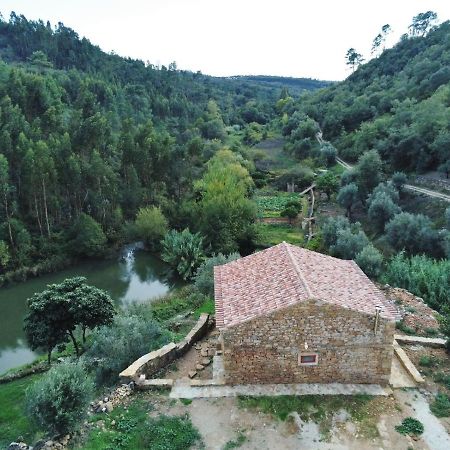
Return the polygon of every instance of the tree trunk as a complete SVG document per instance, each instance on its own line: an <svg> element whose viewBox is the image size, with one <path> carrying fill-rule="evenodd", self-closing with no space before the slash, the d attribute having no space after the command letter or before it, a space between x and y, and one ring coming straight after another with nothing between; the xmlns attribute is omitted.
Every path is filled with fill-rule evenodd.
<svg viewBox="0 0 450 450"><path fill-rule="evenodd" d="M74 336L72 331L69 331L69 334L74 345L76 353L77 359L80 356L78 344Z"/></svg>
<svg viewBox="0 0 450 450"><path fill-rule="evenodd" d="M15 249L14 242L12 235L12 231L10 221L8 203L7 194L5 191L5 209L6 217L8 225L8 229L10 241L12 249Z"/></svg>
<svg viewBox="0 0 450 450"><path fill-rule="evenodd" d="M50 348L47 353L47 360L49 367L51 364L51 355L52 351Z"/></svg>
<svg viewBox="0 0 450 450"><path fill-rule="evenodd" d="M86 341L86 328L87 327L83 326L82 331L82 340L84 344Z"/></svg>
<svg viewBox="0 0 450 450"><path fill-rule="evenodd" d="M40 232L41 236L43 236L42 224L40 218L36 194L34 194L34 198L35 206L36 215Z"/></svg>
<svg viewBox="0 0 450 450"><path fill-rule="evenodd" d="M45 182L43 178L42 179L43 194L44 202L44 208L46 221L48 237L50 237L50 229L48 215L47 200L46 195L46 191Z"/></svg>

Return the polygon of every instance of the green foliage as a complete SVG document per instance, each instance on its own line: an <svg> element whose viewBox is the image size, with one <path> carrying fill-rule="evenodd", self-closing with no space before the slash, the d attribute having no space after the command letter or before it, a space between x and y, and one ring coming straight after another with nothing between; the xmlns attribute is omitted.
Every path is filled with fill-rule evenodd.
<svg viewBox="0 0 450 450"><path fill-rule="evenodd" d="M271 195L259 195L255 198L259 213L263 217L275 217L279 216L280 212L292 201L298 201L299 196L295 193L277 192Z"/></svg>
<svg viewBox="0 0 450 450"><path fill-rule="evenodd" d="M4 269L6 267L7 267L10 260L10 255L9 251L8 246L5 241L0 241L0 267Z"/></svg>
<svg viewBox="0 0 450 450"><path fill-rule="evenodd" d="M335 147L330 143L326 142L321 145L320 151L321 155L327 167L331 167L332 166L336 163L337 151Z"/></svg>
<svg viewBox="0 0 450 450"><path fill-rule="evenodd" d="M255 237L255 229L253 224L256 217L256 208L254 203L248 198L253 188L253 182L245 165L245 161L237 155L228 150L220 150L208 163L206 171L202 178L196 185L201 197L197 205L200 218L200 231L205 238L206 244L211 246L213 251L225 253L231 253L242 249L247 252L253 248Z"/></svg>
<svg viewBox="0 0 450 450"><path fill-rule="evenodd" d="M403 212L394 216L385 226L387 240L391 244L393 248L399 251L404 250L409 254L425 253L429 255L438 257L443 256L443 249L441 243L441 238L436 230L432 228L432 223L429 218L421 214L414 214Z"/></svg>
<svg viewBox="0 0 450 450"><path fill-rule="evenodd" d="M77 429L86 416L88 407L93 395L93 384L88 378L81 364L63 363L54 367L39 380L27 389L26 396L26 408L28 416L43 429L53 434L66 434Z"/></svg>
<svg viewBox="0 0 450 450"><path fill-rule="evenodd" d="M393 184L399 193L401 193L402 192L407 181L407 177L405 173L396 171L392 176L391 180Z"/></svg>
<svg viewBox="0 0 450 450"><path fill-rule="evenodd" d="M267 247L279 244L284 241L294 245L300 245L304 244L304 235L300 227L289 224L277 224L263 223L258 225L259 239L258 244L262 247Z"/></svg>
<svg viewBox="0 0 450 450"><path fill-rule="evenodd" d="M290 184L294 184L298 190L302 190L310 186L313 182L314 178L314 174L312 170L308 167L301 165L296 165L291 168L287 170L280 175L275 179L273 184L277 189L284 190L286 189L288 183Z"/></svg>
<svg viewBox="0 0 450 450"><path fill-rule="evenodd" d="M448 389L450 390L450 374L447 374L443 372L436 372L433 377L434 381L442 384Z"/></svg>
<svg viewBox="0 0 450 450"><path fill-rule="evenodd" d="M327 172L319 176L316 182L316 186L318 190L327 194L328 198L330 198L332 194L336 193L338 189L339 185L339 180L332 172L328 171Z"/></svg>
<svg viewBox="0 0 450 450"><path fill-rule="evenodd" d="M332 427L333 419L333 414L343 409L348 411L353 420L356 422L360 429L364 428L372 437L377 437L376 423L370 422L370 405L372 397L366 395L344 396L322 396L306 395L302 396L252 397L242 396L238 399L240 407L255 409L259 409L264 413L268 413L284 421L288 418L289 414L293 412L297 412L303 421L313 421L318 424L323 435Z"/></svg>
<svg viewBox="0 0 450 450"><path fill-rule="evenodd" d="M192 424L188 416L178 417L173 417L162 415L157 418L152 418L148 420L145 432L141 434L141 448L148 448L154 450L166 450L170 448L172 450L186 450L190 448L201 441L201 437L198 431Z"/></svg>
<svg viewBox="0 0 450 450"><path fill-rule="evenodd" d="M198 292L193 292L189 287L152 302L151 307L151 316L155 318L159 322L163 323L171 319L180 314L192 311L204 304L207 297Z"/></svg>
<svg viewBox="0 0 450 450"><path fill-rule="evenodd" d="M422 423L418 420L411 417L407 417L402 421L401 425L396 426L395 428L400 434L407 435L419 435L423 433L424 429L424 427Z"/></svg>
<svg viewBox="0 0 450 450"><path fill-rule="evenodd" d="M447 304L450 297L450 261L446 260L438 261L425 256L419 256L407 257L404 253L400 253L392 258L388 263L383 278L383 282L403 288L416 295L424 299L427 304L439 311Z"/></svg>
<svg viewBox="0 0 450 450"><path fill-rule="evenodd" d="M204 295L208 297L214 297L214 275L213 270L214 266L218 266L238 259L241 257L238 253L233 253L226 256L220 253L207 259L200 265L195 274L194 283L195 288Z"/></svg>
<svg viewBox="0 0 450 450"><path fill-rule="evenodd" d="M98 223L90 216L84 213L81 213L69 232L69 243L68 243L71 253L78 256L85 256L90 257L101 256L105 249L106 237L99 223Z"/></svg>
<svg viewBox="0 0 450 450"><path fill-rule="evenodd" d="M399 207L392 201L391 197L384 193L378 193L372 196L370 200L370 205L368 211L368 216L371 222L375 226L378 231L384 231L385 225L389 221L397 214L401 211Z"/></svg>
<svg viewBox="0 0 450 450"><path fill-rule="evenodd" d="M235 440L231 440L226 443L222 450L229 450L241 447L245 442L248 438L241 432L239 432L237 437Z"/></svg>
<svg viewBox="0 0 450 450"><path fill-rule="evenodd" d="M436 357L435 357L431 355L424 355L420 357L419 364L420 366L429 368L432 367L436 367L439 363L439 362Z"/></svg>
<svg viewBox="0 0 450 450"><path fill-rule="evenodd" d="M337 216L335 217L331 217L326 220L323 225L321 230L325 246L328 248L336 244L338 233L341 230L350 228L350 221L346 217L342 216Z"/></svg>
<svg viewBox="0 0 450 450"><path fill-rule="evenodd" d="M33 375L11 382L0 384L0 397L1 401L0 416L0 448L8 448L9 444L17 439L18 436L22 436L26 442L30 442L34 441L37 430L35 424L29 421L28 417L24 414L25 404L25 393L28 387L42 377L42 375Z"/></svg>
<svg viewBox="0 0 450 450"><path fill-rule="evenodd" d="M371 243L362 249L356 256L355 261L358 265L364 272L368 276L372 278L378 278L381 273L383 261L383 256Z"/></svg>
<svg viewBox="0 0 450 450"><path fill-rule="evenodd" d="M355 167L356 175L356 183L362 199L365 199L380 182L382 175L382 162L379 154L375 149L370 151L366 152L358 159L358 163Z"/></svg>
<svg viewBox="0 0 450 450"><path fill-rule="evenodd" d="M89 365L95 367L96 376L98 384L109 383L116 381L119 373L134 361L143 355L168 343L169 339L167 334L156 321L146 318L131 314L123 314L115 317L114 321L111 326L103 326L94 331L93 336L93 344L85 354L84 358Z"/></svg>
<svg viewBox="0 0 450 450"><path fill-rule="evenodd" d="M49 364L53 347L66 343L70 338L79 356L79 348L74 333L77 326L82 327L84 339L86 329L93 329L99 326L111 323L114 313L114 307L110 296L101 290L86 284L84 277L75 277L64 280L62 283L49 285L46 290L34 294L27 302L29 310L24 320L24 329L28 343L33 350L41 349L47 352Z"/></svg>
<svg viewBox="0 0 450 450"><path fill-rule="evenodd" d="M352 229L348 228L346 229L342 229L337 232L337 239L335 244L330 247L330 251L333 255L343 259L355 259L355 257L363 251L363 249L369 245L369 241L366 235L362 230L354 232Z"/></svg>
<svg viewBox="0 0 450 450"><path fill-rule="evenodd" d="M434 170L448 160L449 123L448 119L449 107L448 103L450 72L448 68L449 44L447 38L450 31L450 23L446 21L437 27L430 27L428 23L423 30L415 32L415 37L401 39L393 48L384 50L379 56L360 66L346 80L295 101L288 111L287 124L306 115L321 123L324 136L335 144L344 160L355 161L368 149L374 149L378 151L389 172ZM356 69L358 52L351 48L348 62ZM382 49L383 31L380 38L377 49ZM423 16L416 22L422 27Z"/></svg>
<svg viewBox="0 0 450 450"><path fill-rule="evenodd" d="M346 209L347 215L350 219L353 206L358 202L360 197L359 194L358 187L355 183L351 183L343 186L339 191L337 196L337 200L340 205Z"/></svg>
<svg viewBox="0 0 450 450"><path fill-rule="evenodd" d="M143 240L148 247L153 250L158 249L161 240L167 232L168 226L167 220L162 213L160 208L156 207L148 207L139 209L136 217L135 224L136 231L138 238Z"/></svg>
<svg viewBox="0 0 450 450"><path fill-rule="evenodd" d="M438 393L430 407L431 412L437 417L450 417L450 397L447 395L442 393Z"/></svg>
<svg viewBox="0 0 450 450"><path fill-rule="evenodd" d="M174 230L169 231L162 242L162 249L161 258L172 267L176 269L177 273L185 280L191 279L194 275L196 270L202 262L204 258L203 237L198 233L193 234L187 228L181 232Z"/></svg>

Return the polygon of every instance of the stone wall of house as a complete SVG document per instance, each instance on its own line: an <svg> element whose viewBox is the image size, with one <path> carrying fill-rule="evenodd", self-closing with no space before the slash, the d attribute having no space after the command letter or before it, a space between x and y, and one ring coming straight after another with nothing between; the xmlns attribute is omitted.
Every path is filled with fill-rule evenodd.
<svg viewBox="0 0 450 450"><path fill-rule="evenodd" d="M394 321L389 321L380 317L377 332L374 332L375 317L315 300L311 300L275 312L222 330L222 338L225 379L227 384L256 383L370 383L386 385L389 380L393 350L392 346L395 326ZM299 366L299 353L318 353L318 365Z"/></svg>

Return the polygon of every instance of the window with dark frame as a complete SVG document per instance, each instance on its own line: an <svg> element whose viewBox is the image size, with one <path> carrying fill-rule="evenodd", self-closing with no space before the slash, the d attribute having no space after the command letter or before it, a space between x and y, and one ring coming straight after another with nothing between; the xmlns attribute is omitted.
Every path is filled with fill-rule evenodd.
<svg viewBox="0 0 450 450"><path fill-rule="evenodd" d="M299 365L305 366L312 365L317 365L318 361L318 354L316 353L308 353L304 354L300 354L299 357Z"/></svg>

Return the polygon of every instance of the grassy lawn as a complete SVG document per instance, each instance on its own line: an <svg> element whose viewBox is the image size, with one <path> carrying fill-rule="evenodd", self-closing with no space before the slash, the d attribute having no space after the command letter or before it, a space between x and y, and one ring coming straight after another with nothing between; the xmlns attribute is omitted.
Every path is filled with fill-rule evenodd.
<svg viewBox="0 0 450 450"><path fill-rule="evenodd" d="M200 441L200 435L187 416L168 416L162 415L156 418L150 418L147 413L152 410L152 404L140 400L136 400L126 408L118 407L107 415L97 415L92 418L92 422L102 421L102 426L92 429L85 442L75 448L82 450L127 450L144 449L163 450L167 449L176 450L187 450Z"/></svg>
<svg viewBox="0 0 450 450"><path fill-rule="evenodd" d="M333 415L341 410L347 411L351 419L356 423L360 433L369 438L374 438L378 436L378 431L376 426L377 420L371 414L371 404L373 397L366 395L344 396L321 396L308 395L304 396L255 397L243 396L238 399L240 407L250 409L257 409L285 421L291 412L297 412L303 421L312 421L318 424L321 433L324 438L327 438L332 427L333 419Z"/></svg>
<svg viewBox="0 0 450 450"><path fill-rule="evenodd" d="M259 224L258 229L260 233L260 243L263 247L275 245L285 241L291 244L298 245L304 244L304 238L302 230L298 226L294 226L287 224Z"/></svg>
<svg viewBox="0 0 450 450"><path fill-rule="evenodd" d="M34 375L25 378L0 385L0 448L6 448L9 444L20 436L27 442L31 442L36 436L38 431L30 422L24 414L25 389L29 386L43 375Z"/></svg>

